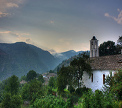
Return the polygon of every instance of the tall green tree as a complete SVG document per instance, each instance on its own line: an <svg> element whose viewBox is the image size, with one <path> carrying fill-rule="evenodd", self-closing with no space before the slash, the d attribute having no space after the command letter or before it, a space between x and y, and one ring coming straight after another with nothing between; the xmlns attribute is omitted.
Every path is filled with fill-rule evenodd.
<svg viewBox="0 0 122 108"><path fill-rule="evenodd" d="M58 91L63 91L63 89L67 86L65 85L76 86L79 88L80 86L80 82L82 79L83 73L86 72L90 75L91 75L91 70L92 72L88 57L87 55L83 54L82 57L78 57L77 59L75 58L72 62L71 60L70 66L66 67L62 67L58 73L57 84L58 82L57 86L58 84Z"/></svg>
<svg viewBox="0 0 122 108"><path fill-rule="evenodd" d="M18 93L19 85L19 80L17 76L14 75L12 76L8 79L7 84L5 87L5 91L9 92L10 93L12 94L10 95L16 95Z"/></svg>
<svg viewBox="0 0 122 108"><path fill-rule="evenodd" d="M54 77L50 77L48 84L49 87L54 88L56 87L56 78Z"/></svg>
<svg viewBox="0 0 122 108"><path fill-rule="evenodd" d="M27 74L27 81L30 81L34 79L35 77L36 79L37 74L34 70L30 70Z"/></svg>
<svg viewBox="0 0 122 108"><path fill-rule="evenodd" d="M65 85L71 85L73 80L72 81L74 74L73 76L74 72L74 68L70 66L66 67L63 66L59 71L57 74L58 75L57 80L57 85L59 94L65 90L63 89L67 86Z"/></svg>
<svg viewBox="0 0 122 108"><path fill-rule="evenodd" d="M10 93L6 93L5 92L4 97L2 101L2 108L21 108L22 101L21 96L17 95L13 95L13 97Z"/></svg>
<svg viewBox="0 0 122 108"><path fill-rule="evenodd" d="M43 83L44 83L44 79L42 75L39 75L38 78L38 80L42 82Z"/></svg>
<svg viewBox="0 0 122 108"><path fill-rule="evenodd" d="M38 97L42 95L43 95L42 92L42 82L39 81L35 79L33 80L32 80L28 83L25 84L22 89L22 96L23 100L31 100L29 101L33 100L33 101Z"/></svg>
<svg viewBox="0 0 122 108"><path fill-rule="evenodd" d="M73 67L75 72L74 73L73 80L74 78L77 82L78 89L80 86L80 82L79 84L80 80L82 80L83 73L86 72L90 75L89 76L91 75L91 71L92 71L89 60L88 58L89 58L87 55L83 54L82 57L80 57L76 59L75 59L70 63L70 67L71 65Z"/></svg>

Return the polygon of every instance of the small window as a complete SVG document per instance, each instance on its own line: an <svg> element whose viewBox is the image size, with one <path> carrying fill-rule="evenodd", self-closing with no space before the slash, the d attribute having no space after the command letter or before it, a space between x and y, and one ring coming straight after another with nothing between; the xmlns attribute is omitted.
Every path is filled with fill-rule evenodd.
<svg viewBox="0 0 122 108"><path fill-rule="evenodd" d="M105 74L103 74L103 84L105 84Z"/></svg>
<svg viewBox="0 0 122 108"><path fill-rule="evenodd" d="M93 73L91 76L91 82L93 82Z"/></svg>

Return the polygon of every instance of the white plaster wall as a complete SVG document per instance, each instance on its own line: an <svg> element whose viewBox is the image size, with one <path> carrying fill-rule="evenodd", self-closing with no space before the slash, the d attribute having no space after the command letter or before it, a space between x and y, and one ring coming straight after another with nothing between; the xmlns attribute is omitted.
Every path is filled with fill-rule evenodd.
<svg viewBox="0 0 122 108"><path fill-rule="evenodd" d="M93 73L93 83L91 80L91 76L89 79L89 76L85 71L82 78L82 81L85 83L83 83L86 87L90 88L94 91L98 89L101 90L104 84L103 83L103 74L105 74L105 77L109 75L110 73L110 71L108 70L95 70L91 73ZM114 72L113 70L112 73Z"/></svg>

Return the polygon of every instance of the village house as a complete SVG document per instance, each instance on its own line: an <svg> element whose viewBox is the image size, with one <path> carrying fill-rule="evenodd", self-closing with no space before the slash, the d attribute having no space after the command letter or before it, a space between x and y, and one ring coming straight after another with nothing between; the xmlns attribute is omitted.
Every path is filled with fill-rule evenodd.
<svg viewBox="0 0 122 108"><path fill-rule="evenodd" d="M107 75L108 76L110 73L111 71L113 76L114 74L118 69L122 69L122 54L114 55L107 56L103 56L99 57L99 52L98 41L94 35L93 37L90 41L90 57L92 70L92 74L90 78L89 79L89 75L85 72L83 75L82 82L83 80L83 85L84 85L89 88L90 88L94 91L98 89L101 90L105 83L105 79Z"/></svg>

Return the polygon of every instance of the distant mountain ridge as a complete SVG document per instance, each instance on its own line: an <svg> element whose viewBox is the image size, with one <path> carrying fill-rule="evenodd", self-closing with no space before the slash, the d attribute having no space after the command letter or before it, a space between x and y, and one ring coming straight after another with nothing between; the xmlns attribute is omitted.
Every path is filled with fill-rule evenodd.
<svg viewBox="0 0 122 108"><path fill-rule="evenodd" d="M75 59L73 58L82 57L82 55L80 54L84 53L89 56L90 56L90 51L80 51L75 53L77 54L67 59L62 61L63 62L59 64L54 70L54 72L55 72L59 71L62 67L62 66L66 67L69 66L71 61ZM66 51L66 53L67 53L67 52Z"/></svg>
<svg viewBox="0 0 122 108"><path fill-rule="evenodd" d="M54 56L61 59L61 60L65 60L70 58L81 53L86 52L84 51L79 51L77 52L73 50L70 50L65 52L52 54L54 55Z"/></svg>
<svg viewBox="0 0 122 108"><path fill-rule="evenodd" d="M56 58L47 51L45 51L33 45L24 43L25 42L16 42L18 43L8 44L4 43L0 43L0 80L4 79L8 77L9 77L14 74L18 76L21 76L25 74L30 70L34 70L39 73L42 73L55 68L55 66L59 64L60 60Z"/></svg>
<svg viewBox="0 0 122 108"><path fill-rule="evenodd" d="M54 55L50 54L49 52L35 46L30 44L28 44L24 42L18 42L10 44L6 43L0 43L0 80L3 80L12 75L17 75L19 77L23 76L21 75L25 75L31 70L37 71L36 72L41 74L46 72L50 70L52 70L57 66L64 60L68 59L73 56L76 55L77 55L81 52L76 52L73 50L67 51L62 53L58 53ZM82 50L81 53L83 52Z"/></svg>

